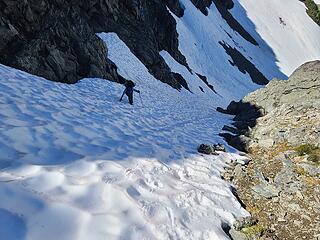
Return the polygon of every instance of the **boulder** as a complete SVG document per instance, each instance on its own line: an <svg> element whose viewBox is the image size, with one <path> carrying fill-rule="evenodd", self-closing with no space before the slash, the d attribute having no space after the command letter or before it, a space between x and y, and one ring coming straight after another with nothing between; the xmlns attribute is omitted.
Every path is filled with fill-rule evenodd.
<svg viewBox="0 0 320 240"><path fill-rule="evenodd" d="M233 228L238 231L242 230L244 228L250 227L258 223L258 220L255 218L251 216L246 216L248 217L242 217L236 220L233 224Z"/></svg>
<svg viewBox="0 0 320 240"><path fill-rule="evenodd" d="M225 149L224 145L220 144L209 145L205 144L201 144L198 148L198 152L203 154L212 155L217 155L219 154L215 151L225 151Z"/></svg>

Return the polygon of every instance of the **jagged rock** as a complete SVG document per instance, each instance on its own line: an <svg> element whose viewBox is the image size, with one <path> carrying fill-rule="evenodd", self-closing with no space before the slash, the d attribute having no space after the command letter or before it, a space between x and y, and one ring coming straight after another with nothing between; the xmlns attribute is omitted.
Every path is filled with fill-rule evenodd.
<svg viewBox="0 0 320 240"><path fill-rule="evenodd" d="M266 137L271 138L277 143L286 141L291 145L300 145L304 143L320 144L320 134L317 130L320 126L320 121L316 121L320 116L320 61L315 61L304 64L295 71L290 77L288 81L273 80L264 88L258 90L250 94L244 98L244 102L249 102L265 109L266 115L258 120L257 125L258 125L250 135L258 140Z"/></svg>
<svg viewBox="0 0 320 240"><path fill-rule="evenodd" d="M213 146L216 151L220 151L225 152L226 150L224 145L222 144L214 144Z"/></svg>
<svg viewBox="0 0 320 240"><path fill-rule="evenodd" d="M238 131L240 135L235 136L226 134L222 135L230 145L242 151L249 150L251 145L255 147L259 146L263 148L271 148L278 143L287 142L291 145L300 145L304 143L320 144L320 121L316 120L320 118L320 61L315 61L304 64L295 71L287 81L274 79L264 87L246 96L242 101L236 102L232 101L229 105L226 110L219 108L218 111L232 115L236 115L232 124ZM238 132L233 129L228 129L233 133ZM241 136L249 137L248 140Z"/></svg>
<svg viewBox="0 0 320 240"><path fill-rule="evenodd" d="M95 33L100 32L115 32L127 45L131 50L156 78L179 90L182 86L188 89L187 82L179 75L172 72L158 52L165 49L175 60L189 69L185 58L178 49L178 34L176 30L176 23L168 8L180 18L184 13L183 7L178 0L168 0L142 1L130 0L126 1L116 0L105 1L95 0L84 1L46 0L38 1L28 0L22 1L0 0L0 63L20 69L52 80L69 83L73 83L84 77L98 77L122 83L124 79L117 72L115 65L107 57L107 47Z"/></svg>
<svg viewBox="0 0 320 240"><path fill-rule="evenodd" d="M288 106L295 107L299 106L301 103L307 105L313 105L313 100L319 100L320 76L320 61L312 61L304 64L294 71L287 81L284 81L275 79L269 82L269 84L264 88L262 88L250 94L244 98L244 102L249 102L265 109L268 113L282 105L289 104ZM315 104L319 106L319 103Z"/></svg>
<svg viewBox="0 0 320 240"><path fill-rule="evenodd" d="M251 128L256 125L256 119L262 116L263 112L260 108L256 106L249 103L245 103L241 101L238 102L232 101L228 106L226 110L218 107L217 111L227 114L236 115L233 120L235 121L231 124L236 127L234 128L228 126L224 126L222 130L228 131L237 135L233 135L226 133L219 134L224 137L227 142L232 146L241 151L247 152L248 148L247 147L251 141L248 137L251 131Z"/></svg>
<svg viewBox="0 0 320 240"><path fill-rule="evenodd" d="M225 149L224 145L220 144L216 144L212 145L201 144L198 148L198 152L203 154L212 155L217 155L219 154L215 151L225 151Z"/></svg>
<svg viewBox="0 0 320 240"><path fill-rule="evenodd" d="M250 107L250 103L244 103L241 101L237 102L235 101L231 101L229 105L228 105L226 110L223 109L219 107L218 106L217 111L228 114L232 115L236 115L244 111L247 111Z"/></svg>
<svg viewBox="0 0 320 240"><path fill-rule="evenodd" d="M212 155L218 155L215 151L213 147L212 149L212 146L204 144L201 144L198 148L198 152L203 154Z"/></svg>
<svg viewBox="0 0 320 240"><path fill-rule="evenodd" d="M263 197L269 199L273 198L274 197L278 197L280 192L280 190L276 187L270 184L264 183L257 185L253 187L252 186L252 190L257 197Z"/></svg>
<svg viewBox="0 0 320 240"><path fill-rule="evenodd" d="M255 218L251 216L247 216L249 217L242 217L236 220L233 224L234 229L238 231L242 230L244 228L250 227L256 224L257 224L258 220Z"/></svg>
<svg viewBox="0 0 320 240"><path fill-rule="evenodd" d="M18 37L19 33L10 23L4 24L1 20L0 18L0 42L2 42L2 44L0 46L0 52L4 50L5 46L15 38Z"/></svg>
<svg viewBox="0 0 320 240"><path fill-rule="evenodd" d="M301 163L297 165L301 167L302 167L307 174L311 176L320 176L320 166L318 165L307 163Z"/></svg>
<svg viewBox="0 0 320 240"><path fill-rule="evenodd" d="M236 66L241 73L245 74L249 74L250 77L253 82L260 85L264 85L268 83L268 80L250 60L246 58L246 56L241 53L236 47L233 47L229 45L223 41L219 41L219 43L225 50L227 54L231 57L232 61L228 61L232 66ZM250 36L250 37L246 39L250 41L254 44L257 45L259 44L252 38L250 34L249 35L248 33L244 35ZM244 30L240 32L246 32L243 27L242 29ZM239 27L241 26L238 22L237 26ZM228 17L232 17L231 13ZM235 18L234 21L236 21Z"/></svg>
<svg viewBox="0 0 320 240"><path fill-rule="evenodd" d="M245 234L232 228L233 229L230 229L229 233L232 238L232 239L237 240L252 240L252 238L251 238Z"/></svg>
<svg viewBox="0 0 320 240"><path fill-rule="evenodd" d="M217 2L227 9L228 10L232 9L234 6L234 2L231 0L216 0L216 2Z"/></svg>
<svg viewBox="0 0 320 240"><path fill-rule="evenodd" d="M228 143L230 145L241 151L246 152L248 151L248 148L245 146L248 146L251 140L249 137L242 135L234 135L227 133L220 133L219 135L223 137Z"/></svg>
<svg viewBox="0 0 320 240"><path fill-rule="evenodd" d="M238 134L239 132L239 130L233 127L227 126L228 125L224 125L222 129L222 130L230 132L234 134Z"/></svg>
<svg viewBox="0 0 320 240"><path fill-rule="evenodd" d="M179 17L182 17L184 14L184 9L181 5L179 0L165 0L166 3L169 8L173 13Z"/></svg>
<svg viewBox="0 0 320 240"><path fill-rule="evenodd" d="M320 212L318 195L320 194L319 179L319 166L317 162L318 150L313 151L303 156L297 156L297 146L308 144L319 146L320 138L320 61L314 61L303 65L294 72L287 81L273 80L265 87L250 94L239 103L234 102L229 105L229 109L220 111L226 113L236 113L234 125L236 129L224 127L224 131L229 130L237 135L222 133L228 143L232 143L240 149L248 149L253 162L243 167L238 166L233 169L233 175L229 178L236 187L241 201L259 219L259 225L263 226L264 230L260 239L316 239L315 229L319 229L318 217ZM246 102L261 110L262 116L252 120L247 124L244 112L248 110L239 110ZM241 135L249 138L239 144ZM310 161L311 154L316 161ZM252 114L253 119L259 115ZM271 235L267 234L270 229Z"/></svg>
<svg viewBox="0 0 320 240"><path fill-rule="evenodd" d="M208 11L207 8L210 7L211 3L212 5L213 0L191 0L194 5L205 15L208 15Z"/></svg>

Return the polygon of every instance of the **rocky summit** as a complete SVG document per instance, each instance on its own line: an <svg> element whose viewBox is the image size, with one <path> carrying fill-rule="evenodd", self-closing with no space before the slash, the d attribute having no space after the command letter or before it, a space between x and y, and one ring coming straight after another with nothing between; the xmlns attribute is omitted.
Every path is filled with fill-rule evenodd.
<svg viewBox="0 0 320 240"><path fill-rule="evenodd" d="M246 208L259 222L250 229L250 237L242 239L320 239L320 233L320 153L320 61L314 61L301 65L290 77L288 81L274 79L265 87L251 93L239 102L232 102L226 110L218 109L223 113L236 114L233 125L240 128L224 126L224 130L232 130L233 134L222 133L230 143L242 150L246 150L252 160L245 166L236 164L223 175L236 186L238 195ZM235 236L242 235L234 230L230 232ZM242 128L238 126L247 126Z"/></svg>

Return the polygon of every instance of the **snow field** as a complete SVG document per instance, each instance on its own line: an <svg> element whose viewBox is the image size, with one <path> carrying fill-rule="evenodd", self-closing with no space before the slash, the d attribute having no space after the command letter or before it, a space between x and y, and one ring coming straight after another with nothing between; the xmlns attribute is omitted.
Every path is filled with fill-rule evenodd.
<svg viewBox="0 0 320 240"><path fill-rule="evenodd" d="M179 49L185 55L193 73L178 63L165 51L159 52L173 72L179 73L187 80L192 94L184 89L179 92L153 78L145 67L114 33L98 34L108 44L108 56L118 67L121 74L137 83L137 89L142 90L141 99L136 93L133 107L127 104L126 97L122 103L118 102L123 90L123 86L100 79L84 79L74 85L56 83L1 65L0 67L0 240L44 240L59 239L63 240L140 239L228 239L221 226L231 225L236 217L247 215L231 192L229 184L221 180L220 175L227 163L233 160L242 161L243 157L233 153L222 153L218 156L200 156L196 151L198 144L224 142L217 134L231 118L215 112L216 106L225 106L233 99L239 99L259 86L251 82L249 74L243 74L229 63L230 58L218 42L223 41L236 48L257 66L268 79L275 77L284 78L303 62L320 58L320 30L306 14L304 6L298 0L276 1L235 1L235 8L231 10L233 15L258 42L260 46L254 46L229 27L212 4L207 18L187 0L180 0L186 9L184 18L176 18L179 37ZM218 93L213 93L194 73L205 75ZM200 92L199 85L203 88L205 93Z"/></svg>
<svg viewBox="0 0 320 240"><path fill-rule="evenodd" d="M196 92L197 84L192 85L196 93L193 94L185 90L179 92L153 78L146 69L115 34L99 34L108 44L110 57L117 65L124 77L137 81L137 89L142 90L142 101L135 95L135 106L130 106L125 98L123 103L117 102L123 90L121 85L99 79L85 79L74 85L68 85L51 82L5 66L0 65L1 80L0 85L0 124L1 128L0 143L0 221L9 227L1 228L1 240L21 239L44 240L59 239L63 240L112 239L229 239L221 227L226 224L231 224L235 218L247 214L232 194L229 185L220 178L220 173L229 161L242 158L234 153L222 153L218 156L202 156L196 153L197 146L203 142L214 143L223 141L217 134L223 125L230 118L214 111L222 99L213 93L201 94ZM171 59L170 66L183 74L183 68Z"/></svg>
<svg viewBox="0 0 320 240"><path fill-rule="evenodd" d="M261 87L253 82L248 74L242 74L235 65L235 68L228 62L233 60L225 52L219 41L224 42L239 51L260 70L269 81L273 78L285 79L298 67L305 62L320 59L320 29L306 13L304 4L298 0L276 1L278 0L266 1L260 0L256 1L244 0L234 1L235 5L231 12L234 17L255 39L260 46L256 46L247 41L229 26L217 10L213 3L208 10L208 16L203 15L189 0L180 0L181 4L185 7L185 12L183 18L178 18L172 13L177 23L177 29L179 36L179 49L186 57L188 63L192 70L208 77L208 82L213 85L216 91L226 100L240 99L249 92ZM205 87L205 91L209 90Z"/></svg>
<svg viewBox="0 0 320 240"><path fill-rule="evenodd" d="M297 68L305 62L320 59L320 27L307 15L304 3L298 0L291 0L281 1L273 0L267 1L259 0L254 2L249 0L239 0L235 2L235 8L231 11L237 19L251 32L256 31L271 48L275 55L277 60L277 64L282 72L288 76ZM255 29L249 27L248 22L244 17L246 15L254 23ZM240 10L245 9L245 14Z"/></svg>

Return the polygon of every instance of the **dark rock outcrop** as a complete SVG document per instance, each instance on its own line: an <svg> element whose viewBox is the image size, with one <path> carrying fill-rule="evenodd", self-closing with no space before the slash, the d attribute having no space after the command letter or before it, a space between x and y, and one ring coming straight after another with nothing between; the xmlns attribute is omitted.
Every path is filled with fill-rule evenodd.
<svg viewBox="0 0 320 240"><path fill-rule="evenodd" d="M208 82L207 77L197 73L195 74L207 85L210 90L211 88L211 92L212 91L217 94L217 93L214 88L213 85L212 85Z"/></svg>
<svg viewBox="0 0 320 240"><path fill-rule="evenodd" d="M194 5L205 15L207 16L208 15L208 11L207 8L210 7L213 2L213 0L191 0Z"/></svg>
<svg viewBox="0 0 320 240"><path fill-rule="evenodd" d="M214 3L217 9L230 27L235 31L239 33L244 39L253 44L257 46L259 45L258 43L252 35L247 31L245 29L233 16L229 11L232 7L233 9L234 4L232 0L227 1L221 0L215 0Z"/></svg>
<svg viewBox="0 0 320 240"><path fill-rule="evenodd" d="M222 8L225 10L229 10L233 8L234 5L233 0L191 0L194 5L205 15L207 16L208 14L208 9L211 5L213 3L217 4Z"/></svg>
<svg viewBox="0 0 320 240"><path fill-rule="evenodd" d="M244 74L247 73L249 74L253 82L260 85L264 85L268 83L269 82L267 78L263 75L255 65L250 61L240 52L235 48L232 47L225 43L220 41L219 43L225 50L228 55L232 58L233 62L229 61L232 66L236 66L239 70L241 72Z"/></svg>
<svg viewBox="0 0 320 240"><path fill-rule="evenodd" d="M1 34L1 38L7 39L0 43L0 62L49 79L69 83L74 83L79 79L85 77L100 77L122 82L116 70L115 65L106 60L107 49L104 43L98 38L86 19L82 14L81 5L76 3L66 3L62 1L22 1L15 1L1 0L0 24L2 29L10 29Z"/></svg>
<svg viewBox="0 0 320 240"><path fill-rule="evenodd" d="M187 86L187 82L171 72L169 68L158 52L162 50L168 51L177 62L187 66L186 59L178 49L178 35L176 31L176 22L167 9L167 7L180 18L184 11L178 0L168 0L164 1L156 0L151 1L141 0L130 0L126 1L116 0L106 1L92 0L86 1L82 0L76 1L55 0L51 1L45 0L40 1L30 0L21 1L5 0L0 0L0 62L52 80L69 83L73 83L84 77L100 77L123 83L124 79L117 73L116 66L106 58L107 52L107 46L94 33L99 32L115 32L128 46L156 78L178 89Z"/></svg>
<svg viewBox="0 0 320 240"><path fill-rule="evenodd" d="M212 155L217 155L219 154L215 151L221 151L225 152L226 151L224 145L220 144L206 145L208 144L201 144L198 148L198 152L203 154Z"/></svg>
<svg viewBox="0 0 320 240"><path fill-rule="evenodd" d="M180 1L178 0L165 0L166 5L169 7L169 8L176 16L181 17L184 15L184 9L180 3Z"/></svg>
<svg viewBox="0 0 320 240"><path fill-rule="evenodd" d="M228 106L226 110L219 107L216 110L220 112L226 114L235 115L234 119L233 117L234 122L232 123L234 127L224 126L222 130L227 131L227 132L223 132L219 134L219 135L224 137L227 142L232 146L241 151L247 152L250 140L249 135L252 127L256 126L256 119L263 115L262 109L248 102L239 101L239 102L232 101Z"/></svg>

